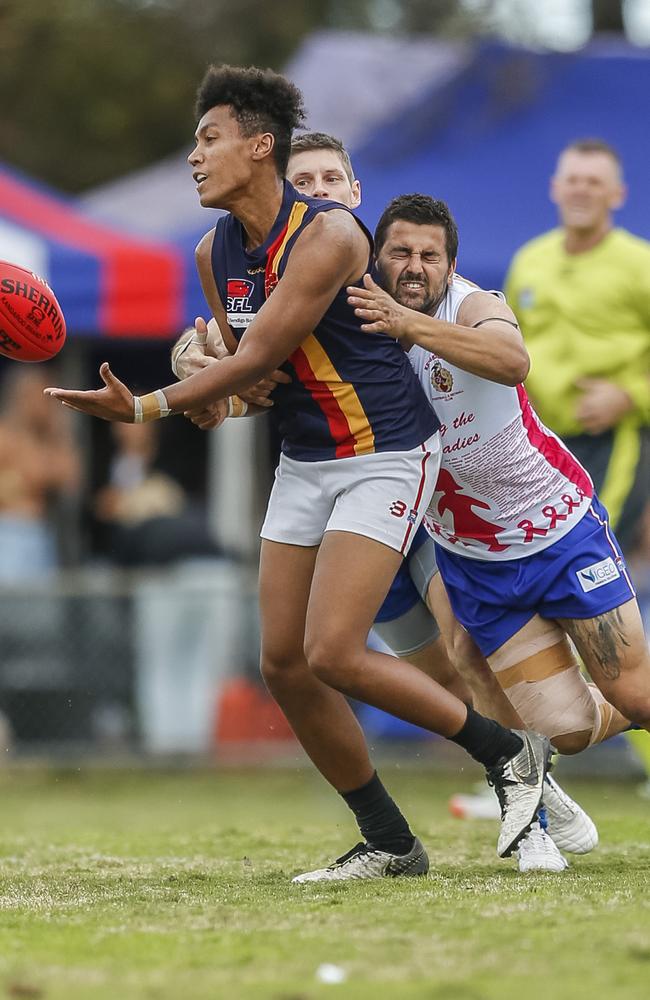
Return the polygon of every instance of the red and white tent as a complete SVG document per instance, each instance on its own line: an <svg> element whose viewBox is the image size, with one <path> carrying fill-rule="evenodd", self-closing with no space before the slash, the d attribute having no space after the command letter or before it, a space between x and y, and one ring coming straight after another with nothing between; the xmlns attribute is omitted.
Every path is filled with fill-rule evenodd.
<svg viewBox="0 0 650 1000"><path fill-rule="evenodd" d="M71 201L28 179L0 164L0 258L28 267L46 279L54 290L64 311L69 333L113 337L166 337L174 335L185 325L185 276L187 265L180 250L169 245L138 239L88 219Z"/></svg>

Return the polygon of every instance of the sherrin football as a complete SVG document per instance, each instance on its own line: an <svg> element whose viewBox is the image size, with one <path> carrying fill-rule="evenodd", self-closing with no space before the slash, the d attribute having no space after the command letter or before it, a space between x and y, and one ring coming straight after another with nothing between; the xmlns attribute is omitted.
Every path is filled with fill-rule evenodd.
<svg viewBox="0 0 650 1000"><path fill-rule="evenodd" d="M48 360L57 354L65 343L66 325L62 310L52 290L44 280L26 268L6 261L0 261L0 354L12 359L25 362L38 362Z"/></svg>

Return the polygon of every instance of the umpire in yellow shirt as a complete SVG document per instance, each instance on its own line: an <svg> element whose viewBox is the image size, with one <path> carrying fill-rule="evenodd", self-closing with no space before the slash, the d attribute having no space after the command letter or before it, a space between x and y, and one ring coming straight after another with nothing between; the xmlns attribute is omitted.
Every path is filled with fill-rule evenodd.
<svg viewBox="0 0 650 1000"><path fill-rule="evenodd" d="M624 550L633 547L641 515L650 491L650 243L613 225L613 212L622 205L626 195L620 158L610 145L597 139L573 142L561 152L551 186L551 198L558 208L561 226L526 243L514 256L506 281L506 296L519 321L532 361L526 387L542 420L563 439L589 471Z"/></svg>

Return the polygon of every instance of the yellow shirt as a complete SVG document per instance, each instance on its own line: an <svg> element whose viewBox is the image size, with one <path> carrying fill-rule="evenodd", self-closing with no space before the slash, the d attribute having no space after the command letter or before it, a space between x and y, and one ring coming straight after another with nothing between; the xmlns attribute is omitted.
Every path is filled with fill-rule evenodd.
<svg viewBox="0 0 650 1000"><path fill-rule="evenodd" d="M607 379L623 387L634 400L636 423L650 423L650 243L622 229L614 229L594 248L578 255L565 252L563 230L555 229L525 244L514 257L506 281L506 296L518 319L531 359L531 370L526 383L527 390L542 420L560 435L580 434L584 431L574 415L580 393L574 384L582 376Z"/></svg>

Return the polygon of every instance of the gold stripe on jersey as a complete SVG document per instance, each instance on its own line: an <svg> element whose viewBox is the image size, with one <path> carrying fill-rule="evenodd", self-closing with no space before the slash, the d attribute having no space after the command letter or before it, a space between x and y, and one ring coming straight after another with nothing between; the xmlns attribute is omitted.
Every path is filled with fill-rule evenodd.
<svg viewBox="0 0 650 1000"><path fill-rule="evenodd" d="M338 405L349 426L351 436L354 440L354 455L373 453L375 449L375 438L367 416L352 383L344 382L324 349L315 336L311 334L300 346L307 359L317 381L325 383Z"/></svg>
<svg viewBox="0 0 650 1000"><path fill-rule="evenodd" d="M304 216L308 209L308 205L303 202L295 202L290 213L284 237L271 262L271 272L277 274L279 265L284 254L288 243L302 223Z"/></svg>

